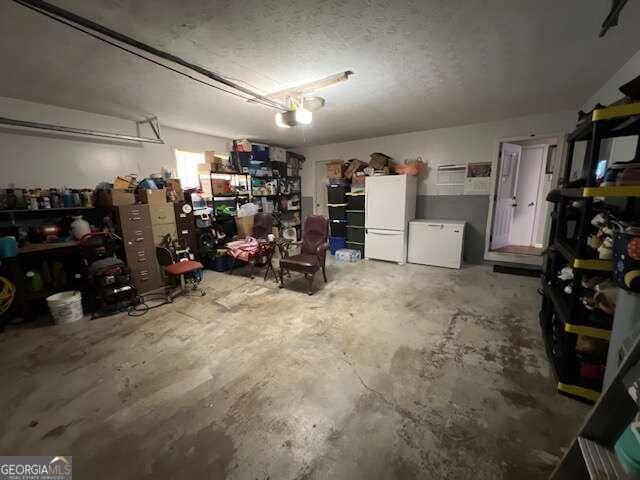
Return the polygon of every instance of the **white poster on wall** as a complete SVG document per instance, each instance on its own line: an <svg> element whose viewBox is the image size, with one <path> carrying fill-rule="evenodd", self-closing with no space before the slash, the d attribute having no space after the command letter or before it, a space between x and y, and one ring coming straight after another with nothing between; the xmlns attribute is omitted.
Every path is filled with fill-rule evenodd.
<svg viewBox="0 0 640 480"><path fill-rule="evenodd" d="M467 167L467 172L464 187L464 195L482 195L490 193L491 163L489 162L479 162L477 163L469 163Z"/></svg>

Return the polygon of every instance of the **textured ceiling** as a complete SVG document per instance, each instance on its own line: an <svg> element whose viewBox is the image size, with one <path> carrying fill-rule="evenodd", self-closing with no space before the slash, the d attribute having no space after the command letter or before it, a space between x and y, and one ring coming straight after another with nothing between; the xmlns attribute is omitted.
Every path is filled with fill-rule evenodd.
<svg viewBox="0 0 640 480"><path fill-rule="evenodd" d="M603 39L596 38L610 3L606 0L421 0L302 1L120 0L57 0L53 3L237 80L251 84L263 92L271 92L348 69L356 73L348 82L322 91L328 106L316 114L311 127L283 130L275 127L272 110L226 95L138 59L6 0L0 6L0 60L4 68L0 80L0 95L128 118L156 114L165 125L228 137L247 137L288 145L315 144L492 120L526 114L576 109L640 48L636 27L640 22L640 2L629 2L618 25Z"/></svg>

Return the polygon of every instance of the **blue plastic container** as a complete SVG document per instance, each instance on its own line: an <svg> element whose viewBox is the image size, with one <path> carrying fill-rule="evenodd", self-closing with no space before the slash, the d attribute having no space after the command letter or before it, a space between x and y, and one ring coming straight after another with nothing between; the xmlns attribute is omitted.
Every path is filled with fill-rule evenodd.
<svg viewBox="0 0 640 480"><path fill-rule="evenodd" d="M16 257L17 256L18 248L16 239L12 236L7 236L0 238L0 259Z"/></svg>
<svg viewBox="0 0 640 480"><path fill-rule="evenodd" d="M342 237L330 236L329 239L330 252L333 256L337 250L345 248L346 242L346 238Z"/></svg>
<svg viewBox="0 0 640 480"><path fill-rule="evenodd" d="M270 151L268 146L264 145L256 144L252 144L252 151L253 159L261 161L269 160L270 156Z"/></svg>
<svg viewBox="0 0 640 480"><path fill-rule="evenodd" d="M232 264L232 258L228 255L218 255L212 259L209 266L213 271L222 272L227 271L231 268Z"/></svg>

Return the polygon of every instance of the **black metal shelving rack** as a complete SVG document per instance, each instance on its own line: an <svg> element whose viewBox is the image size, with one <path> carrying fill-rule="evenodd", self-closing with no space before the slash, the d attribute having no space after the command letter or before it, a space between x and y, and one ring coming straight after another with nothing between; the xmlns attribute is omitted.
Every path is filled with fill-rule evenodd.
<svg viewBox="0 0 640 480"><path fill-rule="evenodd" d="M251 185L252 179L251 175L247 173L237 172L210 172L209 179L211 186L211 190L212 194L210 202L214 212L214 216L216 213L216 206L222 204L227 204L232 203L237 210L239 206L252 200L253 198ZM216 176L221 177L231 177L232 186L237 188L241 185L237 178L244 178L244 184L246 188L245 192L238 191L225 194L213 194L213 188L212 181Z"/></svg>
<svg viewBox="0 0 640 480"><path fill-rule="evenodd" d="M281 229L290 226L296 229L296 236L299 241L301 238L302 217L301 192L301 176L287 176L285 177L281 177L278 182L278 208L279 212L278 221L278 225ZM282 200L295 195L298 195L300 201L297 209L282 208ZM286 190L283 188L284 182L288 182L293 179L297 184L297 190ZM299 220L295 224L283 218L290 213L294 214L298 212Z"/></svg>
<svg viewBox="0 0 640 480"><path fill-rule="evenodd" d="M569 185L576 141L588 141L581 175L583 186L576 188L560 188L560 197L553 210L548 253L543 274L543 299L540 314L540 320L545 346L558 382L557 388L560 393L588 402L594 402L600 397L601 383L585 380L579 376L580 363L575 349L578 335L609 341L613 318L602 313L600 317L594 319L595 311L588 311L582 304L580 299L583 294L582 280L585 273L610 272L613 267L613 261L597 259L587 243L590 230L590 222L594 214L594 199L603 197L605 201L614 197L624 204L624 210L627 215L637 214L635 198L640 197L640 186L608 186L600 187L596 185L596 174L602 141L605 139L640 134L640 101L596 109L567 137L568 145L560 185ZM565 292L557 277L559 271L566 265L573 267L574 277L570 294Z"/></svg>

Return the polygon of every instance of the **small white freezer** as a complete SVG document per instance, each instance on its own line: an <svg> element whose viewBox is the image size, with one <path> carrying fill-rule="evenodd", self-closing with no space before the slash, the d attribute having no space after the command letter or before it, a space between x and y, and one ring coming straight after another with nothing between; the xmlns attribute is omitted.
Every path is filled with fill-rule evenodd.
<svg viewBox="0 0 640 480"><path fill-rule="evenodd" d="M462 264L462 258L465 222L456 220L449 220L417 219L409 222L408 262L419 264L460 269Z"/></svg>

